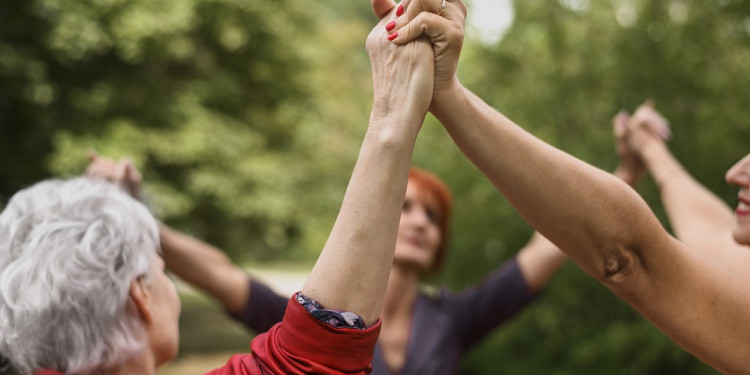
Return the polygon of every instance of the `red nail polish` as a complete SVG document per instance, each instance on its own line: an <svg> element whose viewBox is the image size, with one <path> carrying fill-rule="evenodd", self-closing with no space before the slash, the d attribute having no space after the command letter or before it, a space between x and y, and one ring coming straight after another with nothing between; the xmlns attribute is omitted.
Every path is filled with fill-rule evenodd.
<svg viewBox="0 0 750 375"><path fill-rule="evenodd" d="M385 29L388 31L390 31L394 29L396 25L396 21L395 20L390 22L385 26Z"/></svg>
<svg viewBox="0 0 750 375"><path fill-rule="evenodd" d="M393 33L388 36L388 40L391 41L392 41L398 36L398 32L395 32Z"/></svg>
<svg viewBox="0 0 750 375"><path fill-rule="evenodd" d="M397 17L402 15L404 13L404 9L403 4L399 4L399 5L396 11L396 15Z"/></svg>

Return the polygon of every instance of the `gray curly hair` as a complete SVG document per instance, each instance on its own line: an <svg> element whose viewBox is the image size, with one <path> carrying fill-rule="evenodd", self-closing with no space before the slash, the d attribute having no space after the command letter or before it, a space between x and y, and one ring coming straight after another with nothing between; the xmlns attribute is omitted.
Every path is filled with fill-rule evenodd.
<svg viewBox="0 0 750 375"><path fill-rule="evenodd" d="M68 181L56 180L43 181L14 195L0 216L0 351L17 371L24 374L47 368L74 374L100 373L120 364L144 350L144 328L129 297L129 288L132 281L141 276L147 277L153 255L159 252L158 228L155 219L144 206L110 183L77 178Z"/></svg>

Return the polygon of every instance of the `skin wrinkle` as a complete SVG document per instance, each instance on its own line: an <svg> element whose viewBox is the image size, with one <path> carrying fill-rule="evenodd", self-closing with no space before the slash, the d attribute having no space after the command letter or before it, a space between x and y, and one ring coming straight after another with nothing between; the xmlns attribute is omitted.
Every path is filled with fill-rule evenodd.
<svg viewBox="0 0 750 375"><path fill-rule="evenodd" d="M630 279L635 272L634 263L631 256L627 256L627 252L623 250L615 250L605 254L603 265L603 280L608 283L621 284Z"/></svg>
<svg viewBox="0 0 750 375"><path fill-rule="evenodd" d="M622 290L625 285L636 281L636 274L647 272L646 263L642 257L641 251L637 244L628 240L629 237L627 232L622 230L608 238L614 239L608 244L597 244L597 248L608 249L601 252L602 256L602 267L599 277L595 277L614 290Z"/></svg>

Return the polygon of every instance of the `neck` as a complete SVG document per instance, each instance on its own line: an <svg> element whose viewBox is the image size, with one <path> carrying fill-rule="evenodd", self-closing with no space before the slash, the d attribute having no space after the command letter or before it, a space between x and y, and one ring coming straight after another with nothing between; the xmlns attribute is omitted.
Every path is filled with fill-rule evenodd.
<svg viewBox="0 0 750 375"><path fill-rule="evenodd" d="M153 355L148 349L140 355L134 358L115 369L109 374L114 375L139 374L148 375L156 375L156 367Z"/></svg>
<svg viewBox="0 0 750 375"><path fill-rule="evenodd" d="M401 314L410 314L417 296L420 279L420 274L418 269L405 265L394 263L388 282L384 301L381 314L384 321L389 317Z"/></svg>

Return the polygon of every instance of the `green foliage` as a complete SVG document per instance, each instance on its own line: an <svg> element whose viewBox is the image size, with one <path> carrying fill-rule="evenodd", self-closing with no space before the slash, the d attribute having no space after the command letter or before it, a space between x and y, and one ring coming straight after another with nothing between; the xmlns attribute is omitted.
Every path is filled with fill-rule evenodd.
<svg viewBox="0 0 750 375"><path fill-rule="evenodd" d="M330 231L363 136L370 109L371 76L363 41L375 21L365 1L334 0L310 5L299 0L257 1L221 0L31 0L0 3L0 203L19 189L45 177L80 175L87 162L85 155L89 147L108 157L131 157L144 173L148 201L161 219L214 244L241 260L287 259L308 261L316 257ZM540 138L607 171L615 166L610 119L621 108L631 109L649 97L672 123L674 138L670 147L691 173L729 203L735 201L736 190L723 183L724 171L747 152L750 82L748 17L750 6L738 0L558 0L523 0L515 3L515 21L505 37L495 45L485 45L468 35L458 72L463 84ZM465 374L527 373L536 374L706 374L714 372L678 347L601 285L570 265L552 279L550 288L527 310L472 351L460 371ZM453 189L455 202L449 260L439 281L457 289L476 283L524 245L533 231L461 153L436 121L429 115L415 150L414 163L436 173ZM647 180L639 191L663 219L655 186Z"/></svg>
<svg viewBox="0 0 750 375"><path fill-rule="evenodd" d="M315 112L306 78L310 63L299 51L306 41L296 36L308 35L314 24L293 1L261 2L196 0L192 1L76 1L42 0L5 4L0 66L3 91L4 132L8 135L2 149L5 175L0 191L6 195L50 172L59 175L80 174L87 161L85 155L89 147L111 157L129 156L143 169L154 208L163 219L182 226L218 245L240 254L247 247L257 248L256 258L272 256L272 251L284 247L297 232L295 190L309 169L301 158L288 151L296 148L298 129L307 112Z"/></svg>

